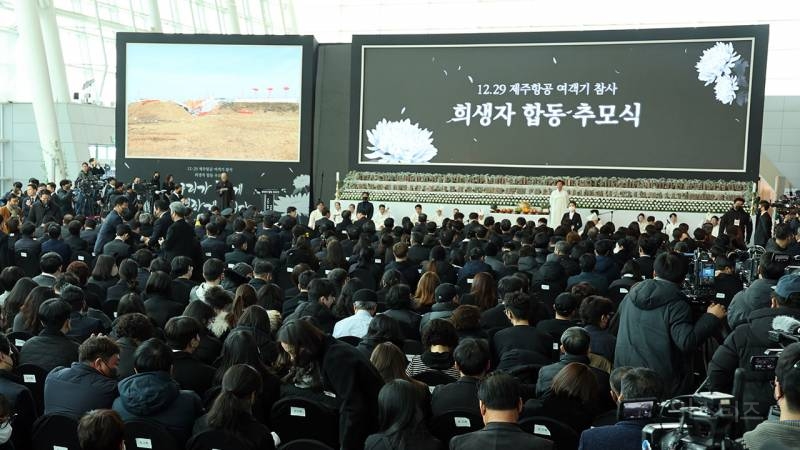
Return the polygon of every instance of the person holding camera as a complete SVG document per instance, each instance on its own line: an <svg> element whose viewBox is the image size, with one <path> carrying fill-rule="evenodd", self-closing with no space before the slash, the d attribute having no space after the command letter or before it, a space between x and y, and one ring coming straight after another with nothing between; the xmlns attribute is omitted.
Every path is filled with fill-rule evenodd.
<svg viewBox="0 0 800 450"><path fill-rule="evenodd" d="M778 359L775 372L773 395L780 408L780 416L779 421L765 421L760 424L752 431L744 433L742 441L748 450L763 450L779 448L797 448L797 444L800 439L800 343L795 343L786 347Z"/></svg>
<svg viewBox="0 0 800 450"><path fill-rule="evenodd" d="M691 392L694 386L691 367L693 354L702 343L720 329L726 314L725 306L714 303L708 306L706 311L694 324L688 297L681 291L681 285L685 278L687 267L680 255L662 252L656 259L654 265L655 278L642 281L632 288L619 307L619 329L615 351L614 366L648 367L659 373L665 384L665 393L671 397Z"/></svg>
<svg viewBox="0 0 800 450"><path fill-rule="evenodd" d="M786 265L775 260L775 253L771 252L766 252L761 257L757 271L758 273L758 279L754 281L745 289L739 292L734 295L731 302L728 307L728 313L727 318L730 328L734 329L739 325L747 322L751 313L756 310L769 307L774 287L784 272Z"/></svg>
<svg viewBox="0 0 800 450"><path fill-rule="evenodd" d="M773 320L779 316L787 316L800 320L800 275L792 274L782 276L773 290L769 306L752 312L747 323L737 327L728 335L723 344L715 352L709 366L709 386L712 391L732 392L734 373L739 366L746 371L743 403L761 417L766 417L770 406L774 404L768 384L772 375L771 371L757 370L751 361L754 356L764 355L764 351L777 345L768 338L768 332L773 330Z"/></svg>

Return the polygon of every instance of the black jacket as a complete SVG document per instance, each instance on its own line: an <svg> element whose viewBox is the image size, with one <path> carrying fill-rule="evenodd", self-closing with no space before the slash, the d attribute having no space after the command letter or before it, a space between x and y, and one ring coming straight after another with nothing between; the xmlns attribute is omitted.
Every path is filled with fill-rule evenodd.
<svg viewBox="0 0 800 450"><path fill-rule="evenodd" d="M407 339L419 341L421 339L420 330L420 326L421 316L417 313L409 309L389 309L381 313L398 321L405 338Z"/></svg>
<svg viewBox="0 0 800 450"><path fill-rule="evenodd" d="M450 450L501 450L514 449L537 450L551 450L555 448L553 442L524 431L515 423L503 422L490 422L481 430L453 437L450 442Z"/></svg>
<svg viewBox="0 0 800 450"><path fill-rule="evenodd" d="M163 329L166 323L170 318L181 315L184 309L183 305L161 295L151 295L144 303L147 315L153 319L159 327Z"/></svg>
<svg viewBox="0 0 800 450"><path fill-rule="evenodd" d="M329 308L321 304L317 301L307 301L299 304L298 306L292 314L284 319L286 321L305 317L309 317L313 319L315 325L321 330L327 334L332 333L337 320Z"/></svg>
<svg viewBox="0 0 800 450"><path fill-rule="evenodd" d="M106 255L110 255L114 257L117 262L121 262L121 260L127 258L131 254L131 250L130 246L123 241L115 239L104 245L102 253Z"/></svg>
<svg viewBox="0 0 800 450"><path fill-rule="evenodd" d="M719 234L721 235L725 234L725 230L732 225L738 225L741 230L742 234L745 238L745 242L749 242L753 233L753 226L750 214L745 209L737 210L732 208L721 217L719 223Z"/></svg>
<svg viewBox="0 0 800 450"><path fill-rule="evenodd" d="M178 220L170 225L167 231L165 239L161 247L165 260L171 261L175 256L186 256L193 259L194 267L202 267L202 251L192 225L185 220Z"/></svg>
<svg viewBox="0 0 800 450"><path fill-rule="evenodd" d="M324 341L321 353L321 373L324 387L337 395L342 401L339 420L339 437L342 450L357 450L363 448L367 436L377 431L378 402L377 398L383 382L379 374L369 361L354 347L327 336Z"/></svg>
<svg viewBox="0 0 800 450"><path fill-rule="evenodd" d="M762 213L757 216L755 228L753 236L753 245L765 246L768 241L772 236L772 219L769 213Z"/></svg>
<svg viewBox="0 0 800 450"><path fill-rule="evenodd" d="M478 397L478 386L481 380L475 377L461 376L457 382L436 386L432 393L431 402L432 417L437 417L447 412L455 411L462 412L470 412L477 416L480 416L480 411Z"/></svg>
<svg viewBox="0 0 800 450"><path fill-rule="evenodd" d="M32 338L27 341L20 351L20 364L32 364L42 368L48 372L59 366L69 366L74 362L78 360L78 350L79 344L68 338L60 331L52 331L45 328L39 335Z"/></svg>
<svg viewBox="0 0 800 450"><path fill-rule="evenodd" d="M106 294L106 301L111 300L119 300L125 295L132 292L138 293L142 292L137 285L136 289L132 290L126 281L120 280L115 284L107 289Z"/></svg>
<svg viewBox="0 0 800 450"><path fill-rule="evenodd" d="M192 280L184 278L177 278L172 280L171 285L171 299L176 302L185 305L189 304L189 297L192 288L198 285L198 283Z"/></svg>
<svg viewBox="0 0 800 450"><path fill-rule="evenodd" d="M87 364L75 362L69 367L59 367L50 372L46 378L44 390L44 414L50 414L57 413L69 415L77 420L86 412L96 409L109 409L118 394L117 387L117 380L113 378L108 378Z"/></svg>
<svg viewBox="0 0 800 450"><path fill-rule="evenodd" d="M182 351L173 352L173 365L172 376L179 385L181 389L191 390L203 397L206 391L212 387L216 369L212 366L206 364L201 361L192 354Z"/></svg>
<svg viewBox="0 0 800 450"><path fill-rule="evenodd" d="M166 237L167 231L173 222L169 212L164 212L162 216L155 220L152 231L149 237L148 246L153 247L158 244L158 240L163 237Z"/></svg>
<svg viewBox="0 0 800 450"><path fill-rule="evenodd" d="M240 249L236 249L232 251L225 253L224 262L229 266L237 263L244 262L242 263L252 264L254 256L246 253Z"/></svg>
<svg viewBox="0 0 800 450"><path fill-rule="evenodd" d="M396 270L400 272L409 287L410 287L412 292L414 292L420 277L418 265L408 260L403 261L394 261L390 263L385 267L385 271Z"/></svg>
<svg viewBox="0 0 800 450"><path fill-rule="evenodd" d="M619 311L620 323L615 352L614 366L648 367L656 371L662 378L667 388L666 393L673 396L688 393L692 388L691 358L696 349L720 327L721 321L710 313L703 314L696 323L692 323L692 315L688 300L675 283L660 279L647 279L635 285L620 305Z"/></svg>
<svg viewBox="0 0 800 450"><path fill-rule="evenodd" d="M11 439L16 450L29 450L31 447L31 436L32 426L37 417L36 404L30 391L24 384L21 378L12 373L4 371L0 371L0 395L4 396L9 402L12 410L17 416L13 423L13 431Z"/></svg>
<svg viewBox="0 0 800 450"><path fill-rule="evenodd" d="M89 245L87 241L77 236L69 235L64 238L64 242L71 248L73 254L79 252L89 251Z"/></svg>
<svg viewBox="0 0 800 450"><path fill-rule="evenodd" d="M536 393L537 397L543 396L552 386L553 379L558 372L569 364L575 362L589 366L597 381L598 389L598 396L602 397L601 405L601 409L614 408L614 403L609 394L609 374L602 370L590 366L590 360L588 356L580 355L563 354L558 362L542 367L539 372L536 387Z"/></svg>
<svg viewBox="0 0 800 450"><path fill-rule="evenodd" d="M53 201L49 201L47 205L44 205L40 202L35 203L32 207L28 215L27 220L33 223L38 227L44 223L52 222L61 223L62 219L62 214L60 209Z"/></svg>
<svg viewBox="0 0 800 450"><path fill-rule="evenodd" d="M257 420L251 415L246 419L237 423L238 428L235 430L227 430L234 432L236 436L251 446L240 450L275 450L275 444L269 428ZM202 417L198 418L193 427L192 436L212 429L207 422L207 415L203 415Z"/></svg>
<svg viewBox="0 0 800 450"><path fill-rule="evenodd" d="M405 448L417 450L441 450L446 448L439 440L434 437L424 428L424 423L419 425L419 429L414 433L406 437ZM397 449L387 435L383 433L379 433L368 436L365 445L365 450L393 450Z"/></svg>
<svg viewBox="0 0 800 450"><path fill-rule="evenodd" d="M754 408L761 417L766 417L769 407L774 404L773 391L769 383L773 378L774 372L757 372L752 369L750 362L750 357L763 355L765 350L769 348L775 348L776 344L770 341L767 333L772 330L772 321L777 316L790 316L800 320L800 310L782 307L758 309L750 314L748 322L737 327L733 332L728 335L723 344L715 352L709 366L709 387L715 391L726 392L731 392L735 370L739 367L744 368L748 381L744 390L744 403L749 406L751 402Z"/></svg>
<svg viewBox="0 0 800 450"><path fill-rule="evenodd" d="M214 258L218 259L223 260L225 259L225 255L229 248L225 241L217 237L206 236L206 238L201 241L201 246L204 253L205 257L210 258Z"/></svg>
<svg viewBox="0 0 800 450"><path fill-rule="evenodd" d="M492 367L496 366L504 352L514 349L530 350L548 359L552 359L552 339L549 334L544 333L533 326L528 326L520 325L506 328L495 333L492 339L492 355L494 363Z"/></svg>
<svg viewBox="0 0 800 450"><path fill-rule="evenodd" d="M119 389L120 395L113 403L113 409L118 412L124 421L135 419L147 419L164 427L168 432L174 436L180 445L185 444L191 434L195 420L202 414L203 410L200 397L194 392L186 390L180 390L178 384L165 372L143 372L129 377L119 382Z"/></svg>
<svg viewBox="0 0 800 450"><path fill-rule="evenodd" d="M287 317L293 313L300 303L308 301L308 292L301 292L294 297L290 298L283 302L282 309L282 317Z"/></svg>
<svg viewBox="0 0 800 450"><path fill-rule="evenodd" d="M577 231L581 229L583 225L582 219L579 213L574 212L571 219L569 214L571 213L567 212L563 214L561 219L562 223L565 220L569 221L570 225L572 231ZM559 223L555 225L560 225Z"/></svg>

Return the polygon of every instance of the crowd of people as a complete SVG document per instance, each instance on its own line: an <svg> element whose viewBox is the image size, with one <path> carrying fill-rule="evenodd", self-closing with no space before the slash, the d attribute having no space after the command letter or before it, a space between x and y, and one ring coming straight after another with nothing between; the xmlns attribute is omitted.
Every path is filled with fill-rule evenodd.
<svg viewBox="0 0 800 450"><path fill-rule="evenodd" d="M669 237L662 222L618 226L591 216L576 229L574 217L549 228L547 220L509 222L459 213L433 223L424 214L376 223L369 195L335 221L325 205L318 205L309 224L294 207L283 213L215 208L197 215L179 201L155 200L153 213L132 210L129 196L117 195L104 218L53 214L49 189L36 187L23 202L13 191L7 198L6 210L29 207L28 213L0 214L0 326L9 334L0 338L0 448L30 448L37 417L61 413L76 420L83 449L119 448L127 421L144 418L166 429L181 446L208 431L228 431L252 449L274 449L282 440L272 423L272 406L282 398L303 397L338 413L338 446L343 449L429 449L554 448L554 442L535 435L525 425L543 417L564 425L580 449L639 448L646 419L617 420L617 405L624 399L654 398L664 400L706 387L730 393L736 368L752 371L748 358L772 347L766 335L775 316L800 317L800 277L784 274L775 254L800 255L796 217L777 225L759 265L758 280L747 286L735 273L731 252L744 246L746 231L731 221L714 237L711 222L691 231L686 224L675 224ZM780 406L780 420L759 425L742 437L750 449L769 448L772 441L790 448L800 435L800 343L783 351L773 374L758 373L745 398L754 405L749 414L766 419L770 406ZM688 267L685 254L700 247L714 257L716 299L698 310L682 290ZM479 430L450 439L430 424L454 411L483 422ZM40 406L15 368L32 364L48 373ZM713 350L707 370L699 348Z"/></svg>

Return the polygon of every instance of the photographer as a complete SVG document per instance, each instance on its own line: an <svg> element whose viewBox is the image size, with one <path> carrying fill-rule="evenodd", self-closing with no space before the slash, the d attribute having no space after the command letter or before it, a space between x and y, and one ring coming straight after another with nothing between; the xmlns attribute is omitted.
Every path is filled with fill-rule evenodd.
<svg viewBox="0 0 800 450"><path fill-rule="evenodd" d="M786 223L776 224L774 237L768 241L765 248L770 252L787 254L791 256L795 256L800 255L800 244L797 243L793 237L789 224Z"/></svg>
<svg viewBox="0 0 800 450"><path fill-rule="evenodd" d="M761 256L758 268L758 279L753 282L748 288L736 294L729 305L727 318L731 329L735 329L739 325L747 322L750 313L758 309L769 307L772 291L779 278L783 275L785 264L777 263L773 261L775 253L767 252Z"/></svg>
<svg viewBox="0 0 800 450"><path fill-rule="evenodd" d="M773 394L780 408L780 421L766 421L760 424L754 430L744 434L743 439L746 449L755 450L778 448L797 448L797 443L800 438L800 343L795 343L786 347L778 360L775 373Z"/></svg>
<svg viewBox="0 0 800 450"><path fill-rule="evenodd" d="M725 307L719 304L710 304L706 312L693 324L689 300L681 290L681 284L685 278L687 268L679 254L663 253L656 258L654 265L655 278L642 281L634 286L619 306L620 325L616 344L614 366L648 367L659 373L665 384L665 394L672 396L689 393L693 387L691 364L693 354L701 344L719 329L726 314Z"/></svg>
<svg viewBox="0 0 800 450"><path fill-rule="evenodd" d="M772 330L773 319L778 316L788 316L800 319L800 275L784 275L778 282L774 289L769 307L756 310L750 314L748 323L737 327L726 339L722 346L717 349L709 366L709 385L711 390L723 392L731 392L735 370L739 367L745 368L747 380L744 391L744 404L755 409L759 415L766 417L770 405L774 404L770 395L768 383L772 374L768 372L756 372L751 366L750 360L752 356L763 355L765 350L777 346L768 339L768 332Z"/></svg>

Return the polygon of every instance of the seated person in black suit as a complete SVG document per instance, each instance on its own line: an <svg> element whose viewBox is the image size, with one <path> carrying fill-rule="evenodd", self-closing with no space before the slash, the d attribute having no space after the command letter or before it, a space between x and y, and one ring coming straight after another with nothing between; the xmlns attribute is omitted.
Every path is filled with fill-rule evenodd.
<svg viewBox="0 0 800 450"><path fill-rule="evenodd" d="M79 443L82 450L122 450L125 448L124 443L124 425L118 413L112 410L107 409L91 410L81 418L78 424L77 434Z"/></svg>
<svg viewBox="0 0 800 450"><path fill-rule="evenodd" d="M254 257L253 255L247 253L248 247L248 243L244 234L238 233L240 234L234 234L231 238L231 242L233 249L232 251L225 254L225 263L229 266L241 262L251 264Z"/></svg>
<svg viewBox="0 0 800 450"><path fill-rule="evenodd" d="M164 330L167 343L173 351L173 365L172 376L183 389L191 389L201 396L212 387L213 380L215 372L215 368L204 363L195 357L193 353L200 343L200 335L204 330L202 325L196 319L186 316L178 316L170 319L167 323Z"/></svg>
<svg viewBox="0 0 800 450"><path fill-rule="evenodd" d="M479 408L485 424L485 429L457 436L451 439L450 450L504 450L508 449L547 450L555 448L552 442L530 434L522 430L517 424L522 406L519 383L510 375L500 372L496 372L487 377L480 385L478 390Z"/></svg>
<svg viewBox="0 0 800 450"><path fill-rule="evenodd" d="M76 286L68 285L61 290L60 295L63 300L70 304L72 311L70 315L70 321L69 330L66 335L77 342L82 342L87 339L90 335L105 332L102 322L95 318L89 317L85 312L87 307L83 290Z"/></svg>
<svg viewBox="0 0 800 450"><path fill-rule="evenodd" d="M580 448L585 450L602 449L625 449L641 439L643 427L649 423L650 419L638 419L634 420L620 420L614 425L596 427L584 431L580 438ZM654 398L660 400L663 390L659 375L654 370L643 368L629 368L622 377L620 394L614 399L618 404L625 400Z"/></svg>
<svg viewBox="0 0 800 450"><path fill-rule="evenodd" d="M454 351L455 365L461 375L457 382L437 386L432 393L431 405L433 418L439 416L449 411L470 412L476 415L480 415L480 410L477 396L479 383L490 368L490 353L488 344L485 340L468 338L461 341Z"/></svg>
<svg viewBox="0 0 800 450"><path fill-rule="evenodd" d="M113 256L118 265L123 259L124 259L131 255L131 248L127 243L132 233L131 227L126 224L121 224L116 226L116 237L112 240L104 245L103 250L103 254Z"/></svg>
<svg viewBox="0 0 800 450"><path fill-rule="evenodd" d="M10 437L16 449L26 449L31 447L31 428L37 417L36 405L30 391L23 382L22 378L13 373L14 361L10 343L4 335L0 334L0 395L8 401L10 407L9 416L12 410L16 417L13 424L14 433Z"/></svg>
<svg viewBox="0 0 800 450"><path fill-rule="evenodd" d="M579 325L579 321L574 318L577 311L578 302L577 298L567 291L558 295L554 301L555 318L543 320L536 324L537 329L550 335L554 342L559 342L564 331L571 327Z"/></svg>
<svg viewBox="0 0 800 450"><path fill-rule="evenodd" d="M504 352L514 349L520 349L529 350L542 356L543 361L552 361L552 337L531 325L528 318L531 310L531 296L521 292L505 296L505 309L506 315L511 322L512 326L499 331L494 336L492 340L492 352L495 365L499 362Z"/></svg>
<svg viewBox="0 0 800 450"><path fill-rule="evenodd" d="M57 297L46 301L40 305L38 313L44 328L39 335L27 340L20 352L20 364L33 364L47 371L59 366L68 366L73 362L78 360L78 350L79 344L70 339L65 334L70 330L70 315L72 311L70 304Z"/></svg>
<svg viewBox="0 0 800 450"><path fill-rule="evenodd" d="M191 290L199 284L192 280L193 270L194 269L192 259L185 256L178 256L173 259L171 263L171 275L173 279L171 283L171 290L172 300L184 305L188 304Z"/></svg>
<svg viewBox="0 0 800 450"><path fill-rule="evenodd" d="M578 362L589 366L594 375L597 380L598 390L598 394L601 398L602 407L607 408L613 407L613 400L608 393L609 381L609 375L604 371L590 366L589 352L590 344L590 335L586 330L580 327L571 327L564 332L560 339L560 348L561 356L558 362L542 367L539 372L536 388L536 395L540 397L551 387L553 379L558 372L569 363Z"/></svg>

